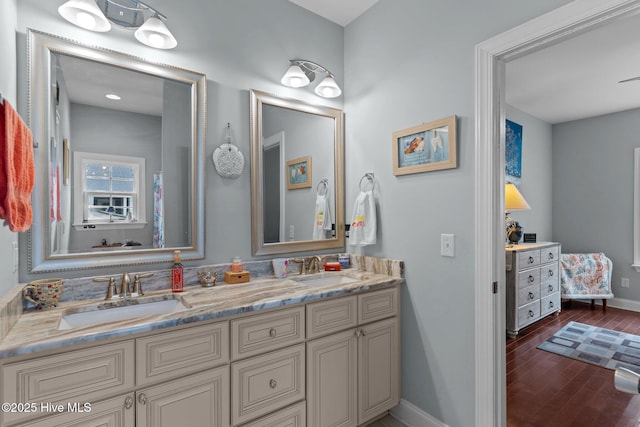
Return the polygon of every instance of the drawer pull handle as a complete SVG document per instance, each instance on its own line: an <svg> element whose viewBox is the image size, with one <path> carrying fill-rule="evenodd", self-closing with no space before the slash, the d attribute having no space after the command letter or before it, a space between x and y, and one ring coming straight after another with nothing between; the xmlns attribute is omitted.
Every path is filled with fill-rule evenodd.
<svg viewBox="0 0 640 427"><path fill-rule="evenodd" d="M529 293L529 299L532 300L535 298L535 297L534 293L530 292Z"/></svg>
<svg viewBox="0 0 640 427"><path fill-rule="evenodd" d="M275 379L271 379L269 382L269 386L271 389L275 389L277 386L277 381Z"/></svg>
<svg viewBox="0 0 640 427"><path fill-rule="evenodd" d="M554 273L553 270L549 270L549 277L553 277Z"/></svg>
<svg viewBox="0 0 640 427"><path fill-rule="evenodd" d="M532 310L529 310L529 317L533 318L535 314Z"/></svg>
<svg viewBox="0 0 640 427"><path fill-rule="evenodd" d="M549 308L553 308L554 306L554 305L553 301L550 301L549 304Z"/></svg>
<svg viewBox="0 0 640 427"><path fill-rule="evenodd" d="M529 264L533 264L534 262L534 258L530 256L528 260L529 262Z"/></svg>
<svg viewBox="0 0 640 427"><path fill-rule="evenodd" d="M535 280L534 276L530 275L529 274L528 279L529 283L533 283Z"/></svg>
<svg viewBox="0 0 640 427"><path fill-rule="evenodd" d="M138 395L138 402L143 405L145 405L147 402L147 398L146 394L142 393Z"/></svg>
<svg viewBox="0 0 640 427"><path fill-rule="evenodd" d="M548 290L549 288L549 292L552 292L554 289L553 285L549 285Z"/></svg>
<svg viewBox="0 0 640 427"><path fill-rule="evenodd" d="M554 259L554 254L551 252L549 252L549 259L552 260Z"/></svg>
<svg viewBox="0 0 640 427"><path fill-rule="evenodd" d="M365 336L365 334L364 330L360 329L361 330L356 329L355 334L356 338L357 337Z"/></svg>
<svg viewBox="0 0 640 427"><path fill-rule="evenodd" d="M277 333L276 329L275 328L271 328L269 331L270 338L271 337L276 337Z"/></svg>
<svg viewBox="0 0 640 427"><path fill-rule="evenodd" d="M134 401L133 397L131 396L127 396L124 402L124 405L125 409L130 409L133 407Z"/></svg>

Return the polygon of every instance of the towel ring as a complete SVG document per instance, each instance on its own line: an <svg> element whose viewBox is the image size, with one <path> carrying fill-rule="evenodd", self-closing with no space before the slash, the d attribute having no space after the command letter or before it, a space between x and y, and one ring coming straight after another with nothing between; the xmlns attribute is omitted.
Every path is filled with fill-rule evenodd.
<svg viewBox="0 0 640 427"><path fill-rule="evenodd" d="M322 179L317 185L316 190L318 195L326 195L328 192L328 179L324 178L326 179ZM321 193L321 184L325 185L324 186L324 193Z"/></svg>
<svg viewBox="0 0 640 427"><path fill-rule="evenodd" d="M371 191L375 186L375 182L374 173L372 172L366 172L362 177L359 184L359 187L362 192L366 191L363 187L363 181L366 179L370 182L372 186Z"/></svg>

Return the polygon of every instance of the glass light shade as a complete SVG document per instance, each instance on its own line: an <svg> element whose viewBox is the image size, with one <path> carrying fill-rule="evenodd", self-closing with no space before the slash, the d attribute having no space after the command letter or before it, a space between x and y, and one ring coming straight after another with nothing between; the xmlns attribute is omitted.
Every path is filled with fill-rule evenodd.
<svg viewBox="0 0 640 427"><path fill-rule="evenodd" d="M136 39L140 42L151 47L161 49L171 49L177 47L177 41L175 38L165 25L159 18L154 16L147 19L144 24L137 29L134 34Z"/></svg>
<svg viewBox="0 0 640 427"><path fill-rule="evenodd" d="M505 208L507 211L518 210L528 210L532 208L530 206L514 184L509 183L505 185Z"/></svg>
<svg viewBox="0 0 640 427"><path fill-rule="evenodd" d="M281 80L281 83L286 86L291 87L297 88L306 86L310 83L310 79L302 70L298 65L293 64L289 68Z"/></svg>
<svg viewBox="0 0 640 427"><path fill-rule="evenodd" d="M322 97L329 98L334 98L339 96L342 92L340 88L335 81L331 76L327 76L316 86L315 91L316 94Z"/></svg>
<svg viewBox="0 0 640 427"><path fill-rule="evenodd" d="M82 28L92 31L101 32L105 32L111 30L111 25L103 13L98 7L96 3L92 0L70 0L58 7L58 12L64 19L73 24Z"/></svg>

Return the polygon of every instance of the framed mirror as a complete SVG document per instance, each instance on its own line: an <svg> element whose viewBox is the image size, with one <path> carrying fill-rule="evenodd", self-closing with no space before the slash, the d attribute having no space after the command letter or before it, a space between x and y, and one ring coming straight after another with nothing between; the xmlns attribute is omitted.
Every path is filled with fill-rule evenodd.
<svg viewBox="0 0 640 427"><path fill-rule="evenodd" d="M33 222L29 235L28 266L31 273L47 272L171 261L174 250L181 249L183 259L204 259L204 167L206 95L206 78L204 74L156 63L113 51L86 45L29 29L28 39L29 65L29 121L33 133L36 171L33 199Z"/></svg>
<svg viewBox="0 0 640 427"><path fill-rule="evenodd" d="M343 111L334 108L309 104L301 101L280 97L253 89L250 94L252 226L252 244L254 256L341 248L345 246L344 217L344 116Z"/></svg>

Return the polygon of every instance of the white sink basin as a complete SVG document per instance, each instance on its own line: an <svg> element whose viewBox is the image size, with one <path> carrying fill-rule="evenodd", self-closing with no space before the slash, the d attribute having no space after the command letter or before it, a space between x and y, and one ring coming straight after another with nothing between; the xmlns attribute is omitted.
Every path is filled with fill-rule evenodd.
<svg viewBox="0 0 640 427"><path fill-rule="evenodd" d="M179 299L143 300L137 300L134 298L126 301L113 303L104 303L89 307L83 307L75 309L70 309L69 313L63 314L59 325L58 330L66 330L90 326L98 325L111 322L127 320L154 315L167 314L181 311L190 308ZM119 305L109 306L109 304L117 304ZM123 303L127 305L121 305L118 303Z"/></svg>
<svg viewBox="0 0 640 427"><path fill-rule="evenodd" d="M331 286L336 285L347 284L357 282L361 280L344 275L340 275L330 273L320 276L312 275L298 276L291 279L308 286L317 287Z"/></svg>

